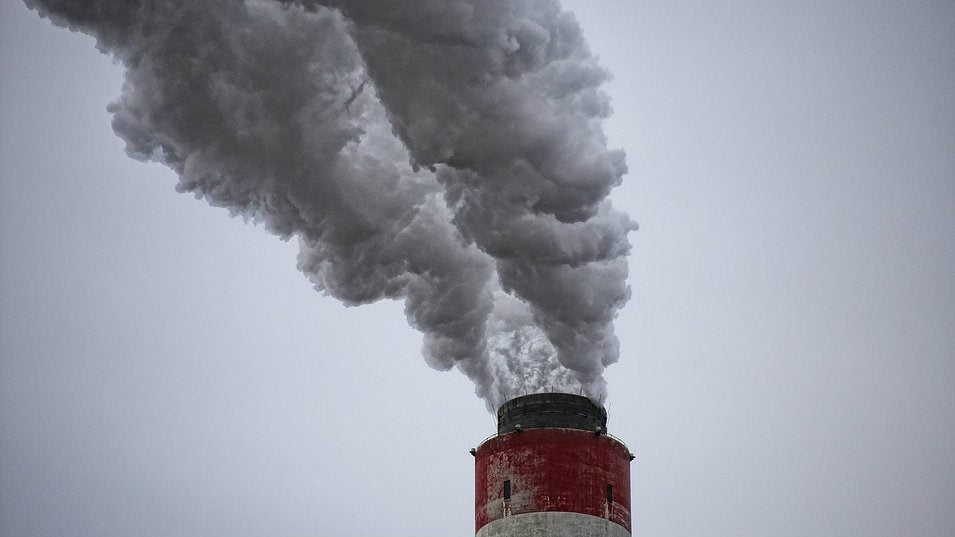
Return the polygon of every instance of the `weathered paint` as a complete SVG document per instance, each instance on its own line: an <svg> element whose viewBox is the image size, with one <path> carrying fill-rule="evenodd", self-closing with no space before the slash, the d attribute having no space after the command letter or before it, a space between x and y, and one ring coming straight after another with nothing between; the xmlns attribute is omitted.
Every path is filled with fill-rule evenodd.
<svg viewBox="0 0 955 537"><path fill-rule="evenodd" d="M476 485L475 502L476 531L495 521L529 513L563 513L588 515L618 525L627 533L631 530L629 452L622 443L611 437L584 430L548 428L515 432L492 437L477 448L475 455ZM511 499L505 500L503 482L510 480ZM612 502L607 499L607 484L613 487ZM514 533L514 535L536 535L536 533Z"/></svg>
<svg viewBox="0 0 955 537"><path fill-rule="evenodd" d="M529 513L511 516L488 523L477 532L476 537L630 537L630 533L622 526L602 518L575 513L551 512Z"/></svg>

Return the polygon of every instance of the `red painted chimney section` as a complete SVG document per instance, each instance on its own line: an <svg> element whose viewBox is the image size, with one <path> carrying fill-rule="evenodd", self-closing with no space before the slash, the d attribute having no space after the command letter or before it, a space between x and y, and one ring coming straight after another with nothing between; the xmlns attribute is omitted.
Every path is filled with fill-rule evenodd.
<svg viewBox="0 0 955 537"><path fill-rule="evenodd" d="M587 398L570 394L548 393L523 396L508 401L498 410L498 434L484 442L475 451L475 517L477 537L518 537L548 535L553 537L588 536L629 537L631 529L629 464L633 456L622 442L606 434L606 411Z"/></svg>

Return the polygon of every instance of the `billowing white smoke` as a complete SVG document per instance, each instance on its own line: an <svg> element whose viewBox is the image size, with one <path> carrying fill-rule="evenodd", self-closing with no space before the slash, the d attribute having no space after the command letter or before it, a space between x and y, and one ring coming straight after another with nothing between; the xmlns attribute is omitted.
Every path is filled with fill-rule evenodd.
<svg viewBox="0 0 955 537"><path fill-rule="evenodd" d="M98 47L126 65L123 93L110 107L114 129L133 158L163 162L180 176L177 188L258 223L283 238L297 237L301 247L299 267L318 289L350 305L402 297L409 322L424 334L424 355L430 366L444 370L456 367L475 381L477 392L492 410L508 396L546 390L579 391L600 400L604 395L603 369L619 357L612 319L627 300L627 233L636 226L605 199L626 171L622 152L608 150L599 123L610 111L606 96L597 88L608 76L589 53L576 21L553 0L138 0L25 0L28 6L60 25L96 36Z"/></svg>

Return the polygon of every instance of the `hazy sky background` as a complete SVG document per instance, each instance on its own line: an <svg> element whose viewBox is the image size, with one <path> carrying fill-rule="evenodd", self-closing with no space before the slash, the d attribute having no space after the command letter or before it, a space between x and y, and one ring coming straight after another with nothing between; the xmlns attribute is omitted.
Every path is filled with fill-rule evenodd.
<svg viewBox="0 0 955 537"><path fill-rule="evenodd" d="M613 146L626 149L631 171L612 199L641 224L630 260L633 298L617 321L623 359L608 370L610 429L638 455L632 466L636 536L935 536L955 533L955 4L948 2L564 1L578 16L593 49L616 76L607 87L617 112L605 125ZM0 2L0 532L4 536L465 536L473 534L473 462L467 450L494 431L494 423L463 374L431 371L419 355L420 334L407 327L398 302L349 309L313 291L295 267L296 247L175 190L172 171L127 159L105 108L119 93L123 71L95 49L91 38L55 28L14 0Z"/></svg>

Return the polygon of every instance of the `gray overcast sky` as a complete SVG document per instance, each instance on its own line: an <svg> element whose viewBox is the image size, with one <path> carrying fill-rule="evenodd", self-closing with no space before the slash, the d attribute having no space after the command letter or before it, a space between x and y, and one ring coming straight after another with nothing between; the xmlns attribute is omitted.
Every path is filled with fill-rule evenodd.
<svg viewBox="0 0 955 537"><path fill-rule="evenodd" d="M639 455L632 468L636 536L935 536L955 533L955 6L949 2L572 1L563 3L578 15L593 49L616 76L607 87L617 112L605 125L614 146L626 149L631 171L612 199L641 223L631 260L632 300L618 319L623 359L609 370L611 429ZM295 247L174 190L170 170L129 160L111 130L105 105L119 94L122 70L96 51L90 38L55 28L15 1L0 2L0 534L6 536L325 535L463 536L473 534L473 465L467 450L492 432L494 424L462 374L431 371L419 356L420 335L408 327L396 302L349 309L315 292L295 269Z"/></svg>

